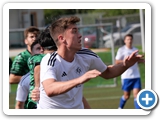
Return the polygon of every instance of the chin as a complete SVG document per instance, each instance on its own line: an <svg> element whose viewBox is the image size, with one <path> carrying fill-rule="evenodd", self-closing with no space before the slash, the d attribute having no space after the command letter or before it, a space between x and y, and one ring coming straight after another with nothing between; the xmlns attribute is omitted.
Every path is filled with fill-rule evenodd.
<svg viewBox="0 0 160 120"><path fill-rule="evenodd" d="M75 49L78 51L82 49L82 46L78 47Z"/></svg>

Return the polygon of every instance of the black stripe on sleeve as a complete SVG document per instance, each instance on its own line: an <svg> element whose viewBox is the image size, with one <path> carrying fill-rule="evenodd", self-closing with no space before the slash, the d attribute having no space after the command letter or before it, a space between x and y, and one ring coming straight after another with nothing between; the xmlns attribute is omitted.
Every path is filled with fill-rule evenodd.
<svg viewBox="0 0 160 120"><path fill-rule="evenodd" d="M88 49L83 49L81 50L80 50L76 53L79 54L85 54L93 56L98 58L97 54Z"/></svg>
<svg viewBox="0 0 160 120"><path fill-rule="evenodd" d="M56 59L55 58L57 54L58 53L53 53L50 57L48 61L48 64L46 65L54 66L55 61Z"/></svg>

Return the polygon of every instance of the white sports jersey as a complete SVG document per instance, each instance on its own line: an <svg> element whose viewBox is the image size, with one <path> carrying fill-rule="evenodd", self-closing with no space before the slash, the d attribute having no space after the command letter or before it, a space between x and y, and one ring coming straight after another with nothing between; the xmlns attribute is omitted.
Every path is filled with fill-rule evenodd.
<svg viewBox="0 0 160 120"><path fill-rule="evenodd" d="M138 65L136 62L135 64L126 70L121 76L122 79L139 78L140 76ZM133 47L132 48L132 49L127 48L125 45L121 47L120 47L117 52L116 59L117 60L122 60L126 57L130 55L133 51L137 50L137 48Z"/></svg>
<svg viewBox="0 0 160 120"><path fill-rule="evenodd" d="M19 83L17 88L16 99L18 101L25 102L27 99L27 97L29 93L29 89L30 85L29 86L30 82L30 73L29 72L23 76L22 77Z"/></svg>
<svg viewBox="0 0 160 120"><path fill-rule="evenodd" d="M100 72L104 72L107 68L107 67L97 55L91 51L87 49L82 49L76 53L73 61L72 62L68 62L63 59L55 52L54 53L45 55L42 60L40 66L40 79L41 83L46 80L47 79L52 78L56 80L57 81L66 81L71 80L77 78L81 76L85 73L90 70L96 69L100 71ZM42 84L40 84L40 98L37 109L83 109L84 107L82 100L83 94L82 95L83 88L83 84L77 86L73 88L69 91L63 94L57 95L52 97L48 97L45 92L43 87Z"/></svg>

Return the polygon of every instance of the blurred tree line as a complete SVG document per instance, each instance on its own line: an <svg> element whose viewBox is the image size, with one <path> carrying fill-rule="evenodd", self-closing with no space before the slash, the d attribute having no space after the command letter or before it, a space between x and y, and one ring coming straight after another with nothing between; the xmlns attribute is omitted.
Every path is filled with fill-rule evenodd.
<svg viewBox="0 0 160 120"><path fill-rule="evenodd" d="M50 21L57 19L62 16L65 15L71 15L82 14L97 13L103 13L103 16L101 17L109 17L121 15L125 15L139 13L139 9L46 9L44 10L45 18L45 23L46 25L50 23L52 22Z"/></svg>

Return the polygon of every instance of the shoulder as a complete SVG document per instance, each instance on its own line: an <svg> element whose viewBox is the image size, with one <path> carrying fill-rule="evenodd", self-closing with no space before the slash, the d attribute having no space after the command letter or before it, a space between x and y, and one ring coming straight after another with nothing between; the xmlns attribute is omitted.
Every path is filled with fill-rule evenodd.
<svg viewBox="0 0 160 120"><path fill-rule="evenodd" d="M33 66L33 65L36 66L36 65L40 65L41 60L42 61L42 59L44 57L44 54L37 54L30 57L29 57L29 59L28 59L28 66L30 67L31 70L32 67L31 66ZM30 65L31 65L31 66Z"/></svg>
<svg viewBox="0 0 160 120"><path fill-rule="evenodd" d="M27 50L24 51L20 53L19 54L19 55L24 56L31 56L31 53Z"/></svg>
<svg viewBox="0 0 160 120"><path fill-rule="evenodd" d="M42 54L36 54L28 58L31 60L36 60L34 61L39 60L40 60L46 55Z"/></svg>
<svg viewBox="0 0 160 120"><path fill-rule="evenodd" d="M52 52L54 53L49 54L51 53L46 54L42 59L42 62L40 63L45 64L48 66L54 66L56 60L57 52Z"/></svg>
<svg viewBox="0 0 160 120"><path fill-rule="evenodd" d="M131 48L134 50L138 50L139 49L135 47Z"/></svg>
<svg viewBox="0 0 160 120"><path fill-rule="evenodd" d="M23 75L19 83L20 86L27 85L25 84L30 82L30 72L26 73L28 74Z"/></svg>
<svg viewBox="0 0 160 120"><path fill-rule="evenodd" d="M80 55L86 56L84 55L89 56L90 56L98 58L98 55L89 49L85 48L83 48L80 50L75 54Z"/></svg>
<svg viewBox="0 0 160 120"><path fill-rule="evenodd" d="M125 46L121 46L123 47L118 48L118 51L124 51L125 50Z"/></svg>
<svg viewBox="0 0 160 120"><path fill-rule="evenodd" d="M28 59L31 55L29 51L27 50L24 51L20 53L16 56L16 59L24 59L28 60Z"/></svg>

